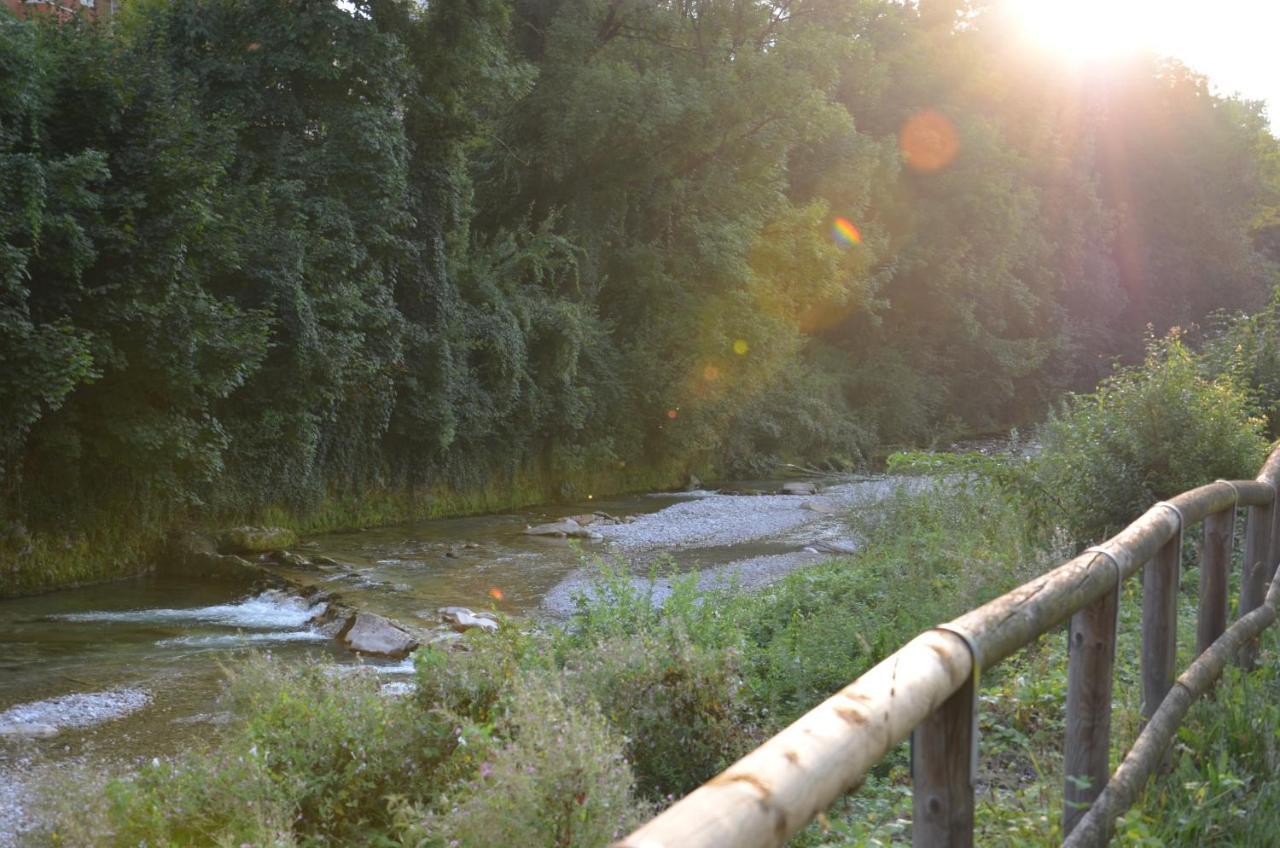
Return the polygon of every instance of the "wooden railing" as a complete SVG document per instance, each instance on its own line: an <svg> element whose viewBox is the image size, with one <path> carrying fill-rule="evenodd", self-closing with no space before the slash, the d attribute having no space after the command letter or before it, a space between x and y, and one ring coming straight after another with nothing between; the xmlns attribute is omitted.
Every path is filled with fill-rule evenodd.
<svg viewBox="0 0 1280 848"><path fill-rule="evenodd" d="M1280 548L1280 510L1276 510L1276 488L1280 478L1280 450L1277 446L1254 481L1216 481L1155 505L1116 536L999 598L920 635L723 772L618 843L617 848L772 848L785 842L841 796L859 786L872 766L910 734L913 787L912 843L916 846L968 846L973 844L977 734L977 697L980 674L1069 619L1063 827L1067 846L1105 845L1113 825L1161 762L1173 734L1192 702L1207 690L1234 656L1247 666L1256 660L1256 636L1275 620L1280 588L1275 569ZM1121 584L1141 568L1143 572L1141 672L1143 730L1114 775L1109 770L1111 700ZM1203 521L1204 541L1200 565L1196 660L1175 682L1177 594L1184 528ZM1236 510L1248 507L1237 622L1228 629L1228 584Z"/></svg>

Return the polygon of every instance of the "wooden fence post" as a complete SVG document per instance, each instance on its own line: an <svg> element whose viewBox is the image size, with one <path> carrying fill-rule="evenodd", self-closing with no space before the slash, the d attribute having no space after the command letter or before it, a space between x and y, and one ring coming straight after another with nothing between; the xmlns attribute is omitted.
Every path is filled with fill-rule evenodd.
<svg viewBox="0 0 1280 848"><path fill-rule="evenodd" d="M974 827L974 770L976 766L976 722L977 674L976 673L911 733L911 753L913 788L912 845L917 848L972 848Z"/></svg>
<svg viewBox="0 0 1280 848"><path fill-rule="evenodd" d="M1066 704L1066 727L1064 751L1064 792L1063 837L1068 835L1106 785L1110 772L1109 764L1111 705L1119 591L1118 587L1073 615L1069 627L1069 674Z"/></svg>
<svg viewBox="0 0 1280 848"><path fill-rule="evenodd" d="M1270 535L1274 504L1266 506L1250 506L1248 512L1242 571L1238 618L1242 618L1262 604L1267 585L1266 580L1267 565L1270 549ZM1246 668L1252 668L1256 660L1257 645L1255 640L1244 645L1239 655L1240 664Z"/></svg>
<svg viewBox="0 0 1280 848"><path fill-rule="evenodd" d="M1231 508L1209 516L1203 521L1204 539L1200 565L1196 652L1197 656L1202 653L1225 631L1228 611L1228 581L1234 537L1235 509Z"/></svg>
<svg viewBox="0 0 1280 848"><path fill-rule="evenodd" d="M1141 714L1144 722L1152 716L1172 685L1176 659L1176 610L1181 550L1181 530L1178 535L1163 545L1157 553L1144 567L1141 661L1142 691Z"/></svg>

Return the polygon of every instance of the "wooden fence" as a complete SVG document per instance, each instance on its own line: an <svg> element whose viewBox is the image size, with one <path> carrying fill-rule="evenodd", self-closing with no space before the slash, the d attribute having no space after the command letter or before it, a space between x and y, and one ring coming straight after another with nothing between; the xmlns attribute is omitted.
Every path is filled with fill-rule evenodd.
<svg viewBox="0 0 1280 848"><path fill-rule="evenodd" d="M1064 757L1064 842L1073 848L1106 844L1113 825L1161 763L1172 736L1193 701L1209 688L1232 657L1249 666L1256 657L1256 636L1275 620L1280 591L1276 566L1280 550L1280 510L1276 509L1276 488L1280 478L1280 450L1277 446L1254 481L1216 481L1155 505L1116 536L995 600L920 635L723 772L618 843L617 848L769 848L782 845L842 795L859 787L872 766L910 734L913 783L913 845L918 846L968 846L973 844L977 734L977 697L980 674L1069 619L1069 658ZM1113 776L1109 769L1112 687L1120 588L1140 568L1143 572L1141 671L1143 730ZM1204 541L1200 565L1196 660L1175 682L1177 596L1184 528L1203 521ZM1248 507L1237 621L1228 629L1228 583L1237 508Z"/></svg>

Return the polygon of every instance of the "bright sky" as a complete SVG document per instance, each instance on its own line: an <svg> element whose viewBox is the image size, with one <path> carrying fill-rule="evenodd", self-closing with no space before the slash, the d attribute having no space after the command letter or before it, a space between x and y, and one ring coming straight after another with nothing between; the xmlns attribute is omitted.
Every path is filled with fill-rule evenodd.
<svg viewBox="0 0 1280 848"><path fill-rule="evenodd" d="M1139 47L1177 58L1196 71L1206 75L1219 93L1266 101L1273 132L1280 132L1280 0L1005 0L1026 26L1029 37L1072 61L1099 61Z"/></svg>

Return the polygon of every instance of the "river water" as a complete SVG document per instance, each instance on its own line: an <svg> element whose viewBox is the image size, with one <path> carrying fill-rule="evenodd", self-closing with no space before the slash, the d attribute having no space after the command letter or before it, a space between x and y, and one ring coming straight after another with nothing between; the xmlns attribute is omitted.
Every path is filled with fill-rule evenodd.
<svg viewBox="0 0 1280 848"><path fill-rule="evenodd" d="M218 700L226 670L247 652L267 650L285 659L326 658L345 666L372 666L391 683L407 680L411 663L359 658L309 628L306 622L323 609L324 601L278 590L251 592L231 584L160 575L0 602L0 846L18 845L40 818L37 786L49 773L74 767L106 772L181 751L193 739L214 737L227 717ZM705 586L729 581L750 588L854 546L844 515L881 499L902 481L880 478L830 483L818 496L775 495L777 480L733 485L734 493L701 492L617 497L487 516L437 520L305 539L297 550L306 556L325 555L341 564L285 573L296 585L320 587L351 605L421 627L435 622L438 606L459 605L519 616L559 619L571 612L574 596L589 589L593 560L610 559L639 575L647 572L656 557L668 557L673 569L698 572ZM629 518L626 524L593 527L604 539L573 542L524 534L526 525L596 511ZM19 724L26 728L22 735L2 735Z"/></svg>

